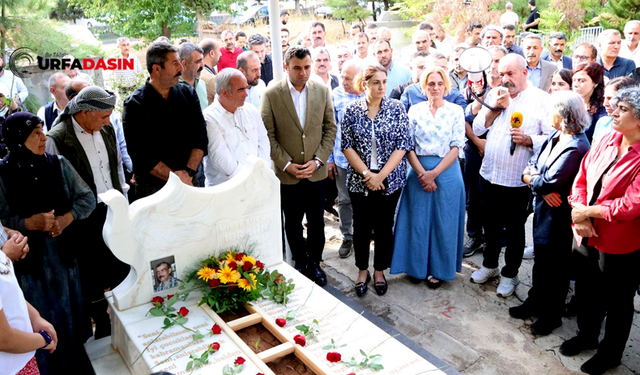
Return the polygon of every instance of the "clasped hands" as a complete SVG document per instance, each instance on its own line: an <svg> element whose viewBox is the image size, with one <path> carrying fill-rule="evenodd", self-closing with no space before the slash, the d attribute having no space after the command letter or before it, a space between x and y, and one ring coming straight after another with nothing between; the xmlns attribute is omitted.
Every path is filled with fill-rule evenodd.
<svg viewBox="0 0 640 375"><path fill-rule="evenodd" d="M588 207L581 204L576 204L573 208L571 214L575 229L577 234L583 237L598 237L593 224L590 219L587 211Z"/></svg>
<svg viewBox="0 0 640 375"><path fill-rule="evenodd" d="M316 170L318 165L315 160L311 160L306 163L302 165L295 163L290 163L285 170L288 173L299 179L311 178L313 174Z"/></svg>
<svg viewBox="0 0 640 375"><path fill-rule="evenodd" d="M363 178L366 185L369 190L374 191L385 190L384 183L383 185L384 177L382 176L378 173L376 173L369 171L364 178Z"/></svg>
<svg viewBox="0 0 640 375"><path fill-rule="evenodd" d="M29 251L28 238L17 231L7 229L7 233L10 237L8 241L6 242L2 248L2 250L6 255L10 259L15 262L19 260L24 259Z"/></svg>
<svg viewBox="0 0 640 375"><path fill-rule="evenodd" d="M418 174L418 179L424 190L428 192L433 192L437 189L437 185L435 181L436 176L434 172L432 171L424 171Z"/></svg>
<svg viewBox="0 0 640 375"><path fill-rule="evenodd" d="M71 222L73 220L71 215L69 215L55 216L53 209L51 212L36 214L25 220L25 226L27 230L34 230L47 232L54 238L60 235L63 231ZM67 217L71 216L71 218Z"/></svg>

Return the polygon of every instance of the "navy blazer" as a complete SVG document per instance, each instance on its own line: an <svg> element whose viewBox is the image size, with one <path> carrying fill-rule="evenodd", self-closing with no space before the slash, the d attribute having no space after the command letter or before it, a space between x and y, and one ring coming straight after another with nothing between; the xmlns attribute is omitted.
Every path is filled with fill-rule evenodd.
<svg viewBox="0 0 640 375"><path fill-rule="evenodd" d="M534 244L544 245L566 240L569 247L572 236L571 225L571 208L567 199L570 193L572 184L579 169L583 158L590 148L589 141L584 133L577 134L567 139L560 139L560 132L553 130L540 148L539 153L533 156L529 162L530 175L538 174L541 176L534 179L530 185L534 199L534 207L533 230ZM559 207L550 207L541 196L556 192L560 195L562 203Z"/></svg>
<svg viewBox="0 0 640 375"><path fill-rule="evenodd" d="M572 60L571 58L567 56L563 56L563 68L566 69L572 70ZM551 59L550 55L548 55L544 57L541 59L551 62L555 64L557 63L555 61Z"/></svg>

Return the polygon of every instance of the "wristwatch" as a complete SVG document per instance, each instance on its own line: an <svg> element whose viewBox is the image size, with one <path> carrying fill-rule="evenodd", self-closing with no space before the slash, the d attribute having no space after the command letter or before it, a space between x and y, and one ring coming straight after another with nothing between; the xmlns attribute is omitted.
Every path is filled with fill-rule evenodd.
<svg viewBox="0 0 640 375"><path fill-rule="evenodd" d="M361 173L363 177L366 177L369 171L370 170L366 169Z"/></svg>
<svg viewBox="0 0 640 375"><path fill-rule="evenodd" d="M186 168L184 170L188 173L189 177L194 177L196 175L197 171L192 169L188 167L184 167Z"/></svg>
<svg viewBox="0 0 640 375"><path fill-rule="evenodd" d="M320 161L316 159L317 160L314 160L317 165L316 171L317 170L319 170L322 166L321 162Z"/></svg>
<svg viewBox="0 0 640 375"><path fill-rule="evenodd" d="M38 333L44 338L46 343L41 349L43 349L49 345L53 340L51 336L46 332L44 330L40 330Z"/></svg>

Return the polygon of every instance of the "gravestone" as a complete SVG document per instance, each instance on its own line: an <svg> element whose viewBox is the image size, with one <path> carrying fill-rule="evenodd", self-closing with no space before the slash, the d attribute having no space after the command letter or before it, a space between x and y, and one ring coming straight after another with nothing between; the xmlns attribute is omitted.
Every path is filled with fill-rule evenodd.
<svg viewBox="0 0 640 375"><path fill-rule="evenodd" d="M250 158L243 170L231 180L217 186L206 188L187 187L173 173L165 187L152 196L141 199L129 206L125 198L114 190L101 195L109 210L103 232L106 243L120 260L131 265L132 269L126 280L114 290L108 300L112 310L112 347L118 353L108 352L108 348L90 351L97 374L121 373L126 369L135 375L163 370L187 375L186 366L190 354L200 355L213 341L221 343L221 349L212 355L207 366L197 369L194 374L222 373L222 368L241 356L247 360L243 374L275 374L266 364L286 355L293 354L316 374L347 374L355 371L341 363L332 363L327 360L327 350L322 349L333 340L348 345L332 350L342 353L342 360L361 359L361 350L369 355L380 354L376 361L385 367L375 374L416 374L424 372L443 374L440 370L393 338L369 321L283 262L279 182L268 165L258 158ZM155 270L166 266L165 279L167 273L178 279L186 276L198 261L230 247L250 243L255 244L255 256L271 270L276 270L293 280L296 286L287 306L263 299L245 307L250 314L226 323L206 305L197 306L201 296L194 293L185 301L177 302L174 307L187 307L190 311L185 327L173 326L162 333L163 318L147 315L152 297L173 294L178 288L155 291L164 281L157 278ZM281 343L258 354L238 336L237 331L261 324ZM314 319L318 321L319 332L304 347L296 344L294 338L299 333L294 326L301 324L311 325ZM192 330L208 331L215 322L223 328L222 334L191 343ZM283 327L276 326L275 319L286 317L288 310L298 309L298 315ZM360 374L373 373L370 369L356 371ZM115 362L121 358L118 370L114 370Z"/></svg>

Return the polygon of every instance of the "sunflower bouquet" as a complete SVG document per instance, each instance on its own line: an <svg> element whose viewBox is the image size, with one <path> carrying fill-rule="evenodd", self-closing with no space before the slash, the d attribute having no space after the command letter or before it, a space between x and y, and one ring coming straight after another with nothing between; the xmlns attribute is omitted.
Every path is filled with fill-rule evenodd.
<svg viewBox="0 0 640 375"><path fill-rule="evenodd" d="M284 276L276 271L270 272L266 270L264 264L247 253L233 249L223 252L217 256L211 256L199 262L195 269L187 276L186 283L181 284L181 289L202 291L203 295L199 305L207 304L218 313L239 308L244 303L254 301L262 297L268 298L282 304L286 304L289 295L295 286L291 279L287 280Z"/></svg>

